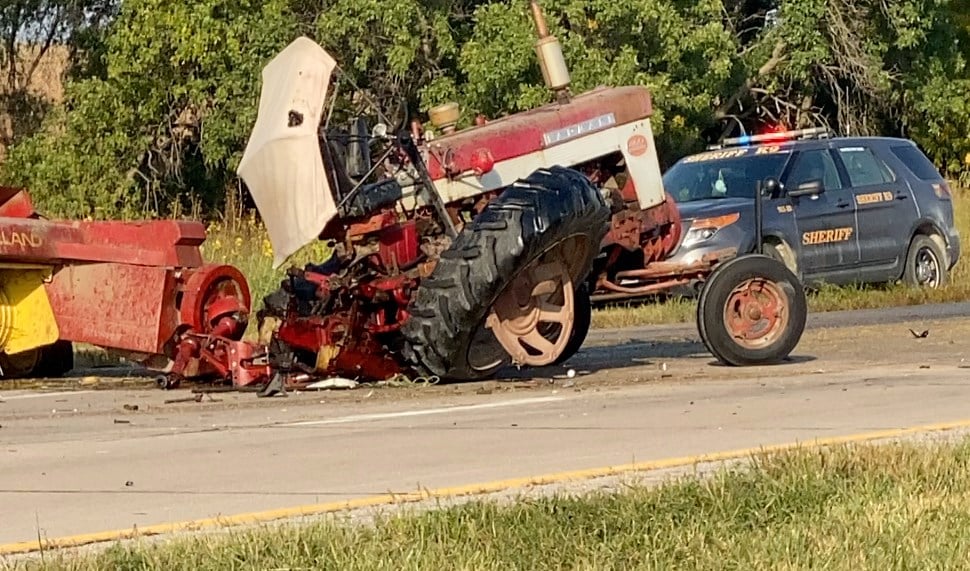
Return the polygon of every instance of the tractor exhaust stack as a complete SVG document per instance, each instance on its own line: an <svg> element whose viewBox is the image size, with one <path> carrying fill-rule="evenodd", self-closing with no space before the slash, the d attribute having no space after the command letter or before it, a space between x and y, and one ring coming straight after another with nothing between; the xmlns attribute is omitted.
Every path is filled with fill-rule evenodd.
<svg viewBox="0 0 970 571"><path fill-rule="evenodd" d="M556 93L557 99L560 104L566 104L570 100L568 88L571 82L569 71L563 55L561 45L557 38L550 34L545 18L537 1L531 0L530 7L536 27L538 39L535 45L536 52L547 88Z"/></svg>

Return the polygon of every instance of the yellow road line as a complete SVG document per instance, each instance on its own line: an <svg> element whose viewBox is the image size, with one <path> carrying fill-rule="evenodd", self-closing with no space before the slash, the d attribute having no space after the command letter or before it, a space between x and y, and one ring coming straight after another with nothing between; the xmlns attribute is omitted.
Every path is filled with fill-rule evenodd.
<svg viewBox="0 0 970 571"><path fill-rule="evenodd" d="M111 542L141 537L245 525L386 505L500 492L520 488L664 469L743 458L766 453L773 453L800 448L818 448L836 445L894 438L909 435L966 428L970 428L970 419L958 421L914 426L900 429L890 429L819 439L807 442L796 442L651 461L637 462L620 465L562 472L544 475L509 479L402 494L386 494L342 501L314 504L228 516L146 526L146 527L81 534L50 539L41 542L34 540L0 545L0 556L27 553L44 549L66 548L101 542Z"/></svg>

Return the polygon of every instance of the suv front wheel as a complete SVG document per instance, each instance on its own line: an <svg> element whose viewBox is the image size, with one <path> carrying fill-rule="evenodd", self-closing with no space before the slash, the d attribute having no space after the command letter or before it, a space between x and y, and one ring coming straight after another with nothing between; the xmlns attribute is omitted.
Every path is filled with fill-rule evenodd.
<svg viewBox="0 0 970 571"><path fill-rule="evenodd" d="M913 238L907 254L905 267L903 275L903 282L910 286L935 289L943 287L948 281L948 276L946 260L946 256L938 239L925 235L918 235Z"/></svg>

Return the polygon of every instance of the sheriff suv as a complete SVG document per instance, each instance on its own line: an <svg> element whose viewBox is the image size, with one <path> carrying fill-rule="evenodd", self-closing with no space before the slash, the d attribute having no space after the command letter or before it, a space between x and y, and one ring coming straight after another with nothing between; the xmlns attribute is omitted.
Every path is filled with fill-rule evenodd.
<svg viewBox="0 0 970 571"><path fill-rule="evenodd" d="M755 188L762 188L764 252L786 263L806 285L894 282L900 280L914 286L937 288L947 283L948 274L960 256L959 236L955 226L950 187L932 163L912 141L898 138L864 137L833 137L820 128L732 139L703 153L685 157L664 174L664 187L677 203L683 222L682 241L670 261L687 264L702 260L705 255L736 248L738 254L755 251Z"/></svg>

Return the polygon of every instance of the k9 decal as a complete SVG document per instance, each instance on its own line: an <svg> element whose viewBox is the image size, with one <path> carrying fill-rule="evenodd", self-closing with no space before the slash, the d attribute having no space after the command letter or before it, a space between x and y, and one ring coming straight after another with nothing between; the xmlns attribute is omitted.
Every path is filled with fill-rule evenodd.
<svg viewBox="0 0 970 571"><path fill-rule="evenodd" d="M781 145L766 145L757 148L755 155L759 155L772 154L777 153L781 151Z"/></svg>

